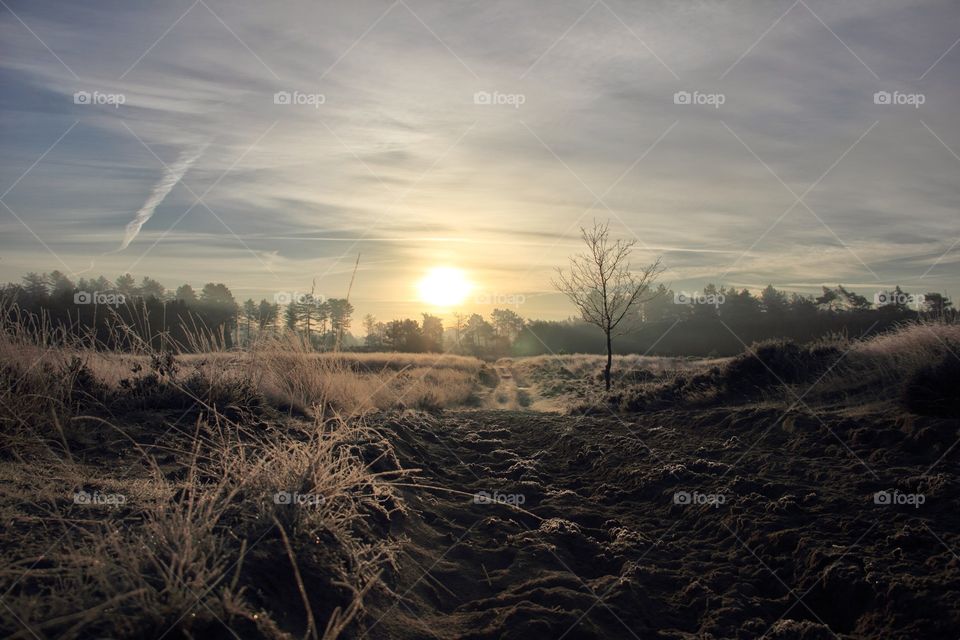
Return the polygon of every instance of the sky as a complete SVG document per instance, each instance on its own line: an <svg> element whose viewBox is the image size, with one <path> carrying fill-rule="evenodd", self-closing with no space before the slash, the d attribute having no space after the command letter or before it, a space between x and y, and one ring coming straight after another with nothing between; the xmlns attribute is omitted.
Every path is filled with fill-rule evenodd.
<svg viewBox="0 0 960 640"><path fill-rule="evenodd" d="M363 0L347 2L208 0L54 2L0 0L0 281L17 281L25 272L60 270L75 278L126 273L156 278L167 286L224 282L240 300L308 290L330 297L345 297L359 253L351 299L358 311L387 319L434 311L417 299L417 281L433 266L459 267L474 286L462 310L485 312L507 305L526 317L565 318L574 310L551 286L552 270L579 249L579 226L608 220L614 236L636 241L635 265L663 257L663 281L676 290L695 290L706 284L812 292L840 282L866 294L900 283L905 291L960 293L960 179L960 6L956 2L787 0L772 2L569 0L546 2Z"/></svg>

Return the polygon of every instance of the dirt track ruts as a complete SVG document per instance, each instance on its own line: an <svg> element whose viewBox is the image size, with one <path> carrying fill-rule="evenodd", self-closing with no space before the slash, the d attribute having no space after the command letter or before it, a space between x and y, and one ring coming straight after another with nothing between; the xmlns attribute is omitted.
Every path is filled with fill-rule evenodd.
<svg viewBox="0 0 960 640"><path fill-rule="evenodd" d="M489 410L388 418L377 426L396 447L402 466L419 469L417 481L437 488L404 490L410 513L393 525L395 535L407 538L396 575L388 576L400 598L383 598L370 608L368 638L712 638L955 637L960 624L960 560L947 548L960 549L955 463L948 456L926 476L922 474L957 438L957 421L896 422L876 417L848 418L825 416L833 435L815 417L771 407L660 412L629 420ZM875 491L923 492L927 499L921 507L874 504ZM493 503L474 499L475 494L494 496Z"/></svg>

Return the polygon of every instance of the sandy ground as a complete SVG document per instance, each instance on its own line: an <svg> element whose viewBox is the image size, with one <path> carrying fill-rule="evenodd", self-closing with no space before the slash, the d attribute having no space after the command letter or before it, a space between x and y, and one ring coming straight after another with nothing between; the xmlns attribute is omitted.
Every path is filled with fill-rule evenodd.
<svg viewBox="0 0 960 640"><path fill-rule="evenodd" d="M561 413L564 409L564 405L559 400L543 397L537 394L535 387L528 381L521 378L515 369L513 359L509 358L502 358L496 361L494 368L499 378L498 386L488 392L482 399L482 406L487 409L498 410L531 411L554 413Z"/></svg>
<svg viewBox="0 0 960 640"><path fill-rule="evenodd" d="M957 493L957 421L860 416L788 414L776 407L744 407L693 411L664 411L625 421L615 417L573 417L523 410L448 412L427 421L418 416L386 419L378 426L397 447L402 466L419 469L417 482L434 487L407 490L410 514L394 525L394 534L408 538L397 572L389 577L397 597L382 597L370 607L366 637L373 638L910 638L957 638L960 624L960 528ZM510 375L509 363L497 363L506 406L515 407L523 390ZM891 504L877 504L876 492L889 492ZM900 501L922 493L923 504Z"/></svg>

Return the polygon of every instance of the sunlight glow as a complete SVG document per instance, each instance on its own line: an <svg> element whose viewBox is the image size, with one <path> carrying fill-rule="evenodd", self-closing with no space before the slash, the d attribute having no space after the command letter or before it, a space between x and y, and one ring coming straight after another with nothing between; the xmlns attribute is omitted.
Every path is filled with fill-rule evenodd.
<svg viewBox="0 0 960 640"><path fill-rule="evenodd" d="M472 288L472 284L467 279L463 271L457 268L445 267L433 267L418 283L418 292L420 300L436 307L447 308L460 304L464 301Z"/></svg>

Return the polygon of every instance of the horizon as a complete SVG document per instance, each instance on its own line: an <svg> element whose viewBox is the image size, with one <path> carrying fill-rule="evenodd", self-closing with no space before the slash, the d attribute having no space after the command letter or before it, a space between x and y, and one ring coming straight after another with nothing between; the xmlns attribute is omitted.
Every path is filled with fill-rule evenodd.
<svg viewBox="0 0 960 640"><path fill-rule="evenodd" d="M403 317L430 311L418 298L417 284L431 268L460 268L474 288L470 299L523 297L522 316L563 319L576 312L549 284L553 270L580 248L577 226L608 218L615 236L636 241L635 265L664 257L663 282L675 290L697 291L708 283L758 291L767 285L807 294L841 283L864 295L899 284L908 292L957 290L956 177L960 131L953 115L960 69L949 4L929 2L840 7L799 1L739 11L735 4L686 10L655 1L639 6L604 1L555 5L549 12L511 3L453 6L408 2L369 2L351 8L197 1L136 8L119 3L6 2L0 11L3 137L0 280L17 281L24 273L58 268L72 278L131 272L175 287L199 272L230 287L239 301L316 287L326 297L345 297L358 254L360 261L351 298L359 316ZM494 308L476 302L466 313Z"/></svg>
<svg viewBox="0 0 960 640"><path fill-rule="evenodd" d="M525 311L528 300L524 294L504 294L497 296L482 293L475 295L469 289L462 304L439 305L430 303L422 299L416 302L404 301L409 307L420 310L403 315L387 316L354 304L356 300L348 299L344 296L315 294L314 298L320 303L332 299L347 299L354 308L353 325L346 333L356 337L365 316L372 315L377 321L384 322L425 315L437 317L443 321L445 330L451 330L449 323L454 321L457 314L467 317L474 313L486 318L496 309L507 309L529 321L560 322L585 322L575 309L563 316L547 317L530 315ZM308 295L309 291L292 288L286 290L269 292L262 296L241 296L226 282L186 282L175 284L166 283L147 275L134 278L135 287L139 290L145 277L154 280L164 287L163 301L173 301L179 286L189 286L197 296L206 284L225 285L233 296L241 313L244 302L251 300L256 303L263 301L276 305L282 311L291 301ZM939 293L952 307L953 299L948 291L907 290L897 284L887 288L866 289L837 283L832 286L824 284L819 293L842 288L855 294L863 295L873 310L892 302L888 298L877 299L877 294L893 293L896 287L907 296L905 303L907 307L916 310L923 306L926 294ZM730 287L723 284L709 283L697 289L673 289L669 283L656 282L654 288L663 285L668 296L674 294L674 304L689 305L697 304L695 299L712 287L718 292L747 291L759 301L764 288ZM104 290L88 291L79 286L80 280L71 283L76 291L91 294L117 293L117 279L98 274L83 277L89 284L103 276L112 286ZM784 289L771 285L775 290L789 297L795 294L813 301L818 297L815 293ZM0 287L21 285L23 278L15 282L0 283ZM646 303L641 303L636 312L642 315ZM677 293L687 302L676 302ZM48 276L54 272L36 274Z"/></svg>

